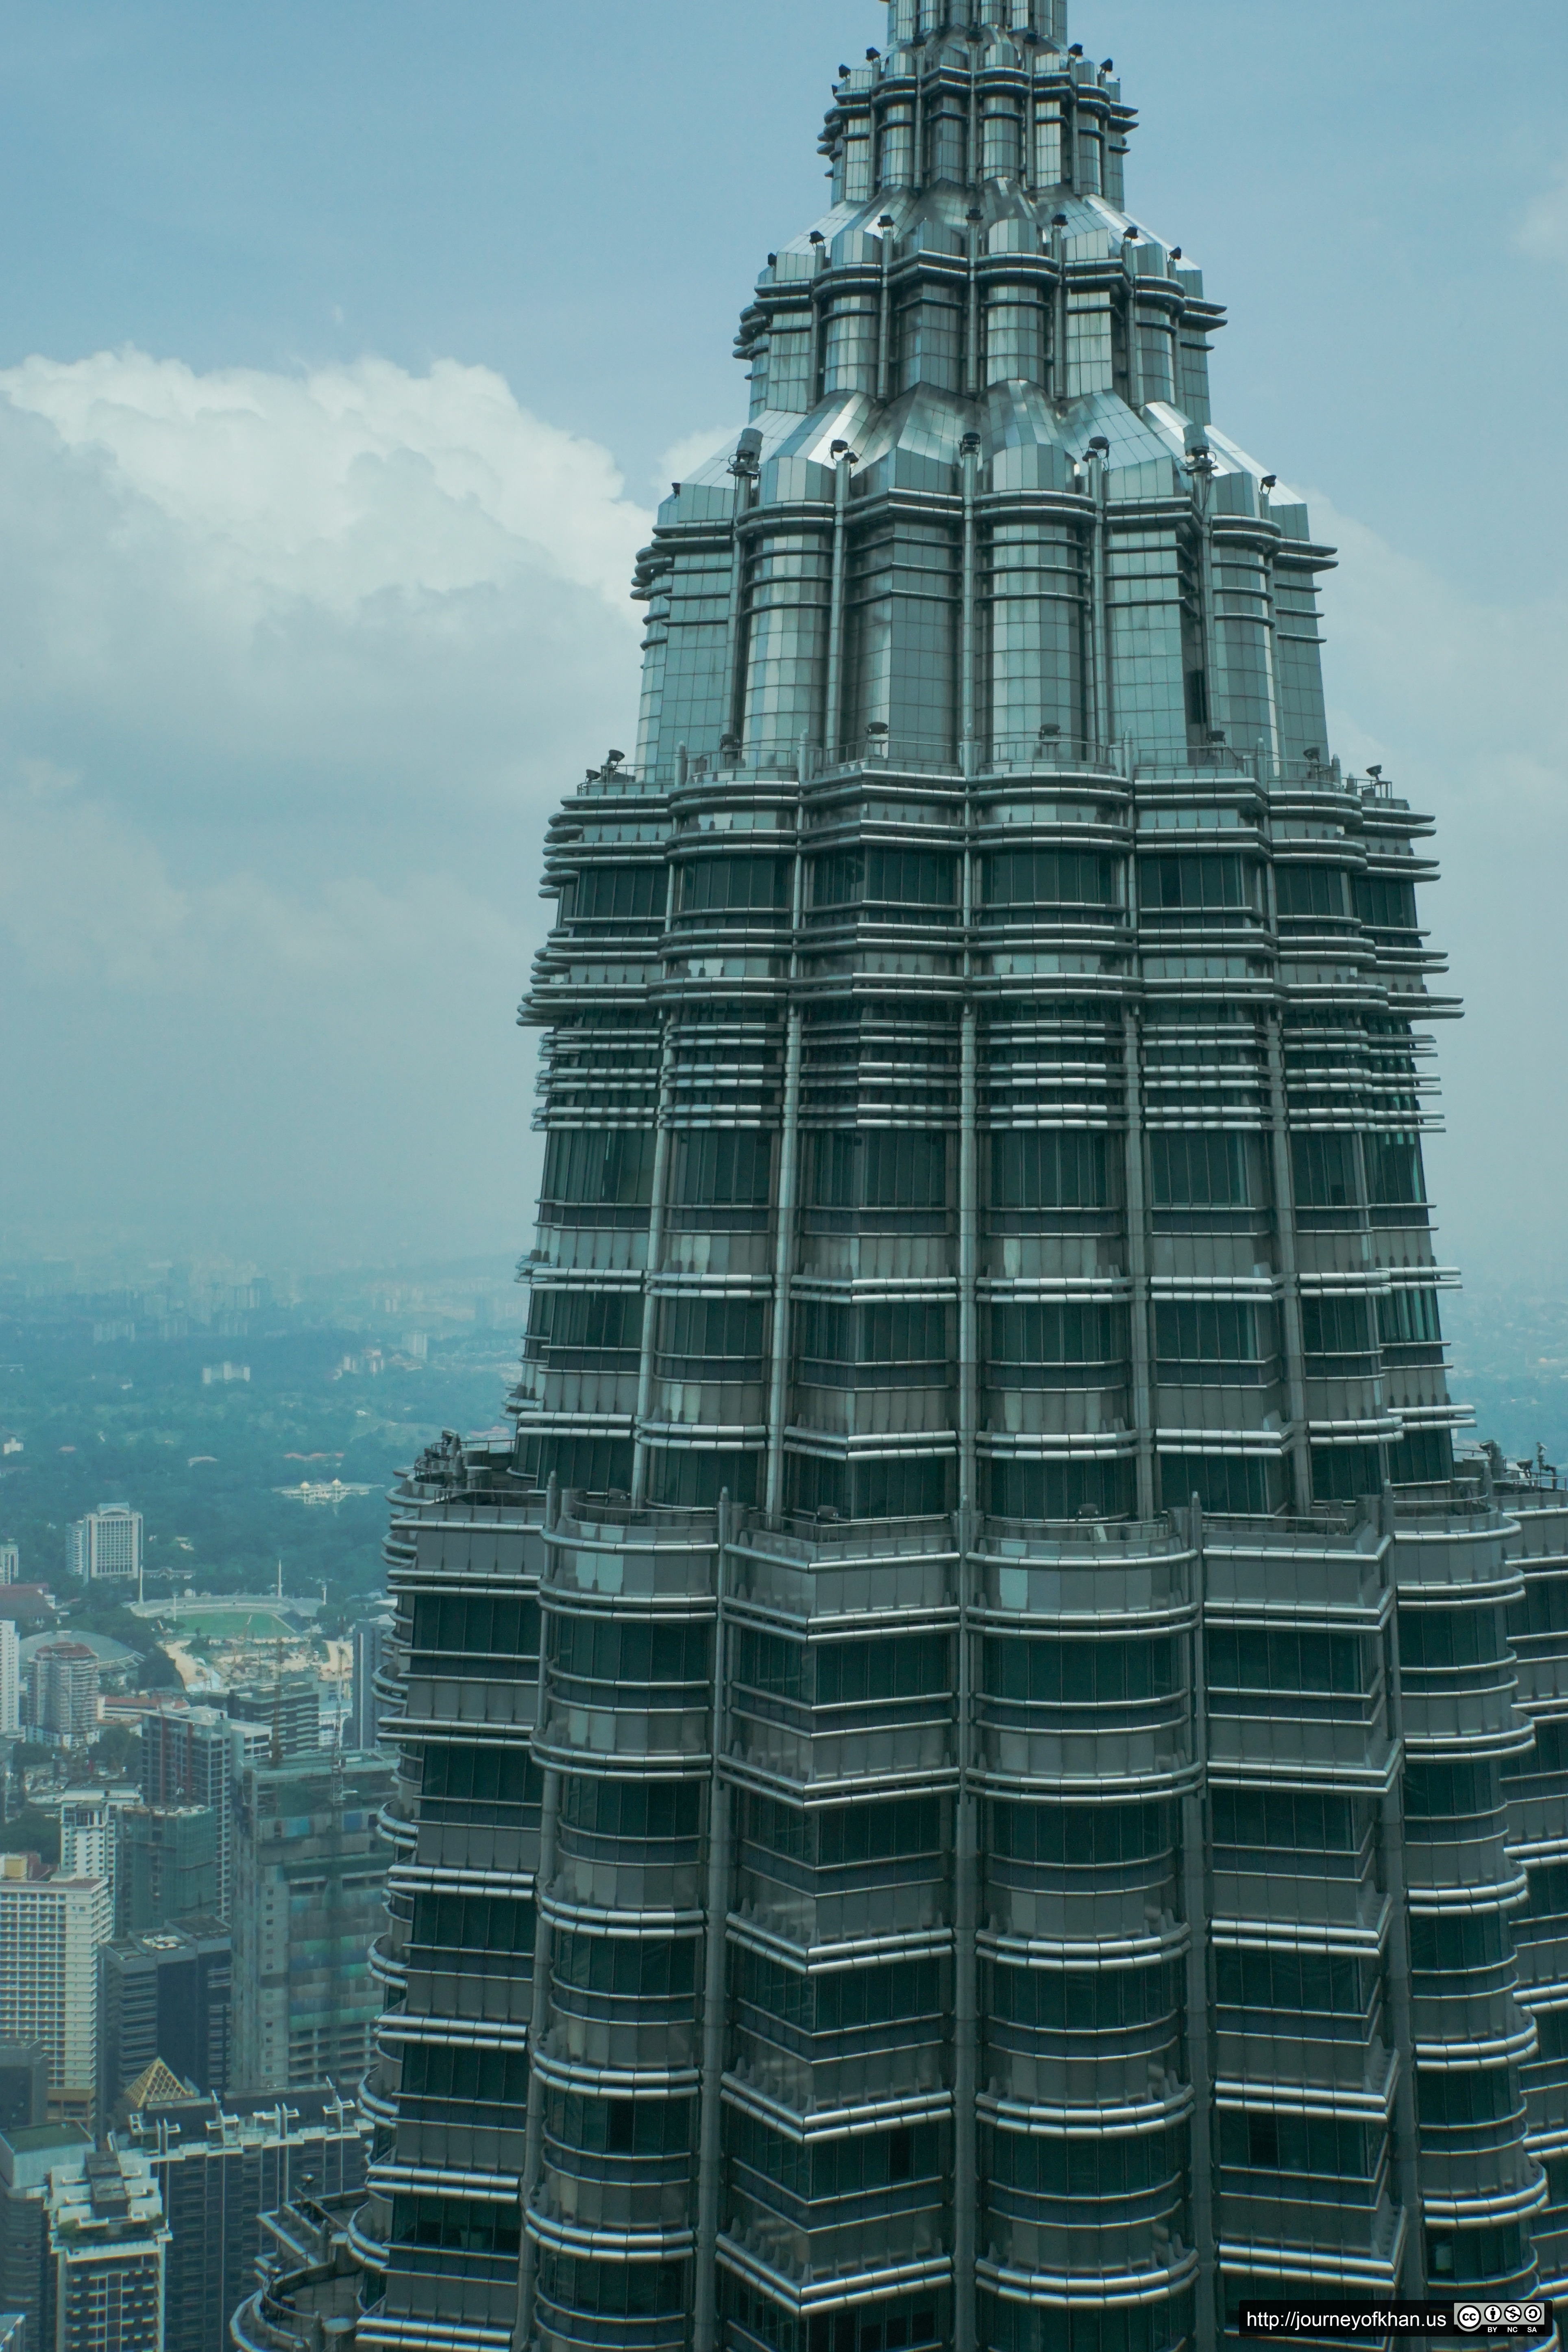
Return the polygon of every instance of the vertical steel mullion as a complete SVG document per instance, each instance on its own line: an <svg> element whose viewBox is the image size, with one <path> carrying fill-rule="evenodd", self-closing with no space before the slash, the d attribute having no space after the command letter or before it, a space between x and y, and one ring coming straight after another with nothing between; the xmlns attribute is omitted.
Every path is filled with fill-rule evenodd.
<svg viewBox="0 0 1568 2352"><path fill-rule="evenodd" d="M1094 504L1091 577L1092 581L1092 623L1096 709L1096 741L1102 755L1107 754L1112 740L1115 722L1109 635L1108 586L1108 470L1104 461L1095 458L1090 494Z"/></svg>
<svg viewBox="0 0 1568 2352"><path fill-rule="evenodd" d="M975 2352L977 2341L975 2280L978 2189L976 2099L978 2071L977 1927L979 1845L976 1803L971 1777L973 1702L969 1600L973 1541L980 1522L975 1482L978 1401L977 1271L978 1244L978 1012L973 997L974 693L975 494L979 448L972 445L963 451L963 898L964 998L961 1049L959 1227L959 1357L960 1488L957 1529L958 1749L954 1832L954 2352Z"/></svg>
<svg viewBox="0 0 1568 2352"><path fill-rule="evenodd" d="M789 1360L792 1345L790 1286L794 1269L795 1205L798 1195L799 1116L802 1046L802 1016L798 1004L791 1003L787 1016L784 1108L777 1236L775 1245L767 1472L765 1508L770 1525L775 1525L782 1511L784 1460L784 1437L789 1391ZM797 901L802 860L797 850Z"/></svg>
<svg viewBox="0 0 1568 2352"><path fill-rule="evenodd" d="M545 1768L542 1778L540 1851L534 1883L536 1921L531 2008L527 2046L529 2065L523 2163L520 2181L520 2241L516 2352L526 2352L531 2339L534 2285L534 2253L526 2221L542 2170L543 2082L535 2062L549 2026L552 1929L542 1898L554 1875L561 1775L554 1768ZM547 1620L540 1589L540 1653L534 1735L537 1741L544 1732L547 1692ZM560 1490L553 1472L547 1489L544 1526L549 1532L559 1520Z"/></svg>
<svg viewBox="0 0 1568 2352"><path fill-rule="evenodd" d="M727 1668L724 1607L727 1552L733 1516L728 1488L721 1493L717 1517L711 1736L700 2140L699 2200L692 2352L713 2352L718 2339L716 2243L719 2230L722 2123L721 2093L726 2018L726 1937L731 1872L730 1789L721 1771L727 1741Z"/></svg>
<svg viewBox="0 0 1568 2352"><path fill-rule="evenodd" d="M838 756L841 748L849 490L854 455L847 450L837 460L830 569L830 596L822 736L826 756L830 761Z"/></svg>
<svg viewBox="0 0 1568 2352"><path fill-rule="evenodd" d="M1396 2171L1407 2229L1399 2292L1413 2301L1426 2294L1426 2263L1419 2177L1415 2090L1415 2058L1411 1986L1407 1895L1405 1867L1405 1828L1403 1801L1403 1696L1396 1601L1388 1635L1389 1728L1401 1769L1380 1802L1380 1834L1391 1906L1387 1973L1390 2021L1397 2061L1394 2104ZM1386 1486L1379 1501L1384 1589L1397 1590L1395 1527L1392 1494Z"/></svg>
<svg viewBox="0 0 1568 2352"><path fill-rule="evenodd" d="M1194 1609L1191 1639L1193 1759L1197 1779L1181 1798L1184 1911L1188 1928L1186 2008L1188 2067L1194 2096L1190 2172L1194 2234L1198 2259L1194 2331L1198 2352L1215 2352L1218 2341L1213 2155L1213 2094L1209 2010L1208 1926L1211 1911L1205 1828L1208 1727L1205 1626L1206 1580L1202 1508L1194 1494L1186 1510Z"/></svg>
<svg viewBox="0 0 1568 2352"><path fill-rule="evenodd" d="M1286 1372L1286 1409L1290 1431L1289 1446L1296 1514L1305 1517L1312 1507L1310 1433L1307 1414L1303 1334L1293 1189L1279 1013L1271 1009L1267 1015L1266 1047L1268 1065L1270 1138L1275 1199L1276 1245L1281 1297L1281 1336ZM1274 906L1273 867L1268 867L1271 919L1277 934L1278 919Z"/></svg>
<svg viewBox="0 0 1568 2352"><path fill-rule="evenodd" d="M1150 1340L1150 1297L1147 1195L1144 1164L1143 1076L1138 1013L1131 1003L1124 1009L1123 1072L1126 1124L1125 1191L1128 1265L1131 1294L1129 1312L1133 1393L1132 1416L1136 1437L1137 1512L1146 1521L1154 1516L1153 1470L1154 1466L1153 1393ZM1130 872L1130 898L1136 893L1135 877ZM1130 908L1136 934L1137 911L1135 901Z"/></svg>
<svg viewBox="0 0 1568 2352"><path fill-rule="evenodd" d="M975 508L979 451L978 436L966 434L961 458L963 491L960 675L960 767L966 784L966 822L967 825L968 787L973 780L975 760L976 569L976 518Z"/></svg>
<svg viewBox="0 0 1568 2352"><path fill-rule="evenodd" d="M674 1021L666 1016L655 1112L656 1138L652 1181L635 1427L632 1501L640 1506L646 1495L647 1453L643 1432L651 1412L655 1339L658 1306L654 1285L662 1253L666 1193L668 1190L670 1136L668 1116L673 1064ZM672 862L667 904L667 929L673 906L676 870Z"/></svg>
<svg viewBox="0 0 1568 2352"><path fill-rule="evenodd" d="M724 732L739 740L742 737L744 721L745 656L742 599L744 546L740 527L749 507L750 476L742 475L735 478L736 511L731 528L731 573L726 616L725 676L727 709Z"/></svg>
<svg viewBox="0 0 1568 2352"><path fill-rule="evenodd" d="M1142 411L1144 404L1138 300L1138 280L1133 260L1134 247L1123 246L1123 265L1126 276L1129 405L1135 411Z"/></svg>

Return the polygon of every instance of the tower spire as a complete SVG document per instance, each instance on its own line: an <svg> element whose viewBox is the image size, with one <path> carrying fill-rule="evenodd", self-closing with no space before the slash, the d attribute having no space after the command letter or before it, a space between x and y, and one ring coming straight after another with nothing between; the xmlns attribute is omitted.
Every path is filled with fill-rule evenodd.
<svg viewBox="0 0 1568 2352"><path fill-rule="evenodd" d="M889 0L889 41L891 47L922 39L952 28L966 29L974 23L1000 31L1030 34L1061 47L1066 43L1068 0Z"/></svg>

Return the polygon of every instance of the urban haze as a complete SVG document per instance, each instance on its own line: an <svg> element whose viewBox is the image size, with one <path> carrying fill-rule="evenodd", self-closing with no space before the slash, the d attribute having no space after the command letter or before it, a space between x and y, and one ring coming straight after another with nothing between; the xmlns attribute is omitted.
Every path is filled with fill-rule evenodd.
<svg viewBox="0 0 1568 2352"><path fill-rule="evenodd" d="M1525 402L1482 451L1456 443L1457 401L1551 374L1568 237L1552 20L1519 12L1510 131L1476 182L1468 16L1391 5L1376 21L1037 0L817 5L746 29L710 6L595 27L483 8L448 37L395 5L363 44L287 6L258 38L184 6L13 28L18 259L0 424L16 563L0 714L0 949L15 1008L0 1213L0 2352L1216 2352L1272 2303L1277 2341L1387 2342L1393 2300L1555 2341L1549 2303L1568 2282L1568 1280L1556 1195L1557 482ZM37 186L72 165L82 205L46 214Z"/></svg>

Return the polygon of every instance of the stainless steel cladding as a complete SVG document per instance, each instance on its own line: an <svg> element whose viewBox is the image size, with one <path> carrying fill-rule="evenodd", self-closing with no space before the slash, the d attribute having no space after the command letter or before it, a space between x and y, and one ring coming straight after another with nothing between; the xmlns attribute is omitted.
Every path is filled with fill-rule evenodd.
<svg viewBox="0 0 1568 2352"><path fill-rule="evenodd" d="M1300 498L1209 421L1208 343L1223 321L1194 264L1124 208L1131 113L1113 70L1068 48L1059 0L894 0L886 49L839 74L825 131L831 207L766 264L741 321L752 422L666 499L637 579L648 615L640 745L594 768L551 823L545 873L559 908L522 1013L542 1030L545 1165L512 1440L432 1448L396 1496L391 1543L399 1774L371 2200L350 2235L367 2273L359 2335L373 2346L780 2352L1207 2352L1244 2293L1512 2295L1568 2282L1568 1500L1550 1475L1456 1451L1422 1137L1433 1117L1426 1024L1457 1013L1418 913L1430 824L1380 770L1348 774L1327 743L1314 593L1331 562Z"/></svg>

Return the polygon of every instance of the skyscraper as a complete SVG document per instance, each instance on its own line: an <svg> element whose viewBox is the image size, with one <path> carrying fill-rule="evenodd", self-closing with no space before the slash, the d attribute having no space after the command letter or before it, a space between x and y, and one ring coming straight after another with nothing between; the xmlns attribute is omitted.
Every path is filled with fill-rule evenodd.
<svg viewBox="0 0 1568 2352"><path fill-rule="evenodd" d="M561 903L524 1013L542 1028L546 1156L514 1448L444 1439L408 1476L387 1547L403 1685L370 2191L355 2230L374 2346L745 2347L745 2352L1211 2352L1245 2291L1518 2292L1568 2272L1568 1747L1557 1721L1568 1612L1568 1494L1482 1456L1456 1466L1421 1135L1431 1116L1422 1023L1453 1012L1416 912L1427 824L1379 770L1350 776L1327 744L1314 585L1331 562L1300 499L1210 420L1208 339L1225 322L1193 261L1125 208L1130 110L1113 70L1068 47L1062 0L893 0L886 51L839 75L826 127L831 208L767 262L741 320L752 422L665 501L637 576L649 613L637 761L611 751L552 823L545 872Z"/></svg>
<svg viewBox="0 0 1568 2352"><path fill-rule="evenodd" d="M218 1822L211 1807L193 1805L158 1807L131 1804L120 1812L116 1933L122 1937L149 1935L186 1919L216 1914L219 1898Z"/></svg>
<svg viewBox="0 0 1568 2352"><path fill-rule="evenodd" d="M269 1742L275 1738L282 1759L314 1759L321 1751L321 1686L313 1675L293 1674L270 1681L229 1690L226 1706L232 1723L247 1730L265 1730Z"/></svg>
<svg viewBox="0 0 1568 2352"><path fill-rule="evenodd" d="M0 1619L0 1738L7 1738L18 1733L20 1720L19 1712L21 1680L19 1639L15 1622L8 1619Z"/></svg>
<svg viewBox="0 0 1568 2352"><path fill-rule="evenodd" d="M356 1622L352 1628L353 1678L349 1746L363 1751L381 1746L381 1719L385 1703L376 1688L376 1681L384 1669L387 1635L393 1622L389 1616L380 1615Z"/></svg>
<svg viewBox="0 0 1568 2352"><path fill-rule="evenodd" d="M293 2093L287 2101L163 2100L133 2112L113 2144L145 2157L161 2195L171 2234L167 2256L163 2352L228 2352L227 2321L254 2286L263 2214L275 2211L294 2197L318 2201L341 2196L364 2180L364 2146L353 2105L328 2089Z"/></svg>
<svg viewBox="0 0 1568 2352"><path fill-rule="evenodd" d="M33 1722L35 1730L68 1748L89 1743L97 1736L100 1663L90 1646L66 1636L47 1642L34 1653L26 1671L32 1691Z"/></svg>
<svg viewBox="0 0 1568 2352"><path fill-rule="evenodd" d="M377 1757L329 1758L319 1753L319 1762L245 1768L237 1794L233 1937L233 1995L229 2078L237 2093L282 2093L331 2082L353 2086L363 2072L378 2002L369 1950L380 1918L386 1864L375 1822L391 1783L388 1766Z"/></svg>
<svg viewBox="0 0 1568 2352"><path fill-rule="evenodd" d="M47 2054L43 2045L36 2042L0 2042L0 2133L42 2126L47 2121Z"/></svg>
<svg viewBox="0 0 1568 2352"><path fill-rule="evenodd" d="M165 2252L169 2237L159 2192L147 2159L138 2153L93 2154L51 2173L47 2207L50 2258L54 2272L55 2352L163 2352Z"/></svg>
<svg viewBox="0 0 1568 2352"><path fill-rule="evenodd" d="M100 2116L110 2124L120 2098L153 2062L160 2058L175 2076L205 2094L225 2095L228 2080L231 1993L231 1945L227 1928L220 1919L197 1917L165 1931L124 1937L105 1946L102 1953L100 1994Z"/></svg>
<svg viewBox="0 0 1568 2352"><path fill-rule="evenodd" d="M142 1786L149 1807L202 1806L213 1813L217 1843L217 1916L228 1918L232 1895L235 1781L246 1760L264 1760L268 1734L261 1727L237 1723L215 1708L161 1705L142 1717Z"/></svg>
<svg viewBox="0 0 1568 2352"><path fill-rule="evenodd" d="M108 1790L100 1788L87 1791L69 1791L63 1798L59 1806L60 1875L68 1878L98 1877L107 1881L111 1909L115 1896L118 1837L117 1822Z"/></svg>
<svg viewBox="0 0 1568 2352"><path fill-rule="evenodd" d="M50 2117L91 2125L95 2103L100 1948L113 1931L108 1884L99 1877L27 1879L22 1856L0 1856L0 2040L40 2042L47 2053Z"/></svg>
<svg viewBox="0 0 1568 2352"><path fill-rule="evenodd" d="M55 2342L54 2283L48 2243L47 2203L51 2179L63 2167L80 2167L93 2145L88 2132L76 2123L19 2124L0 2132L0 2308L19 2312L25 2318L25 2352L51 2347Z"/></svg>

